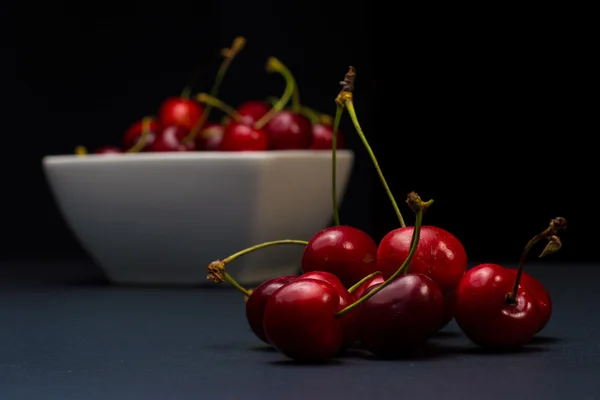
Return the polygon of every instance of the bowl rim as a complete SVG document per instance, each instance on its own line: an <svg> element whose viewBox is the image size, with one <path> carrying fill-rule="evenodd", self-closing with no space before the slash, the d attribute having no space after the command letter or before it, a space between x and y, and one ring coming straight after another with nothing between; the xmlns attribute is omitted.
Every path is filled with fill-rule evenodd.
<svg viewBox="0 0 600 400"><path fill-rule="evenodd" d="M200 151L188 152L153 152L131 153L105 154L90 154L83 156L74 154L60 155L47 155L42 158L43 165L96 163L129 163L154 161L159 162L178 160L223 160L254 159L258 160L273 159L295 159L300 158L308 159L331 158L331 150L314 150L279 150L236 152ZM336 157L340 157L346 159L354 156L354 151L350 149L341 149L336 151Z"/></svg>

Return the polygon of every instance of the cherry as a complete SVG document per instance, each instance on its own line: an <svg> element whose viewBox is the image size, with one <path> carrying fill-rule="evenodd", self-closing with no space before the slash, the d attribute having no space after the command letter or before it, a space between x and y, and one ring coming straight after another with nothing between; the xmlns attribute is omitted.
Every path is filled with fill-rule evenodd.
<svg viewBox="0 0 600 400"><path fill-rule="evenodd" d="M203 125L200 134L195 137L195 145L198 150L202 150L213 151L220 149L223 137L224 129L222 125L217 123L212 122L208 122Z"/></svg>
<svg viewBox="0 0 600 400"><path fill-rule="evenodd" d="M303 279L293 281L283 286L270 296L265 307L264 318L264 330L269 343L284 355L296 361L311 362L320 362L331 358L338 354L344 343L343 327L336 315L340 310L339 297L338 291L330 284L322 280L312 279Z"/></svg>
<svg viewBox="0 0 600 400"><path fill-rule="evenodd" d="M175 125L184 128L187 133L193 128L203 115L204 111L203 107L196 101L192 99L180 97L168 97L161 105L159 111L159 115L162 125L167 126Z"/></svg>
<svg viewBox="0 0 600 400"><path fill-rule="evenodd" d="M427 275L408 273L397 278L384 288L374 297L365 302L359 311L358 318L359 336L364 347L376 356L384 358L395 357L412 352L425 343L438 329L442 320L444 305L442 293L436 283ZM368 289L368 293L383 284L376 284Z"/></svg>
<svg viewBox="0 0 600 400"><path fill-rule="evenodd" d="M455 236L443 229L435 226L423 226L421 230L421 240L415 256L409 268L409 272L424 274L431 277L439 286L444 294L454 290L465 273L467 268L467 256L463 245ZM397 265L405 259L409 251L410 241L414 227L410 226L393 230L383 237L379 245L377 253L377 262L378 268L385 277L389 276L394 272Z"/></svg>
<svg viewBox="0 0 600 400"><path fill-rule="evenodd" d="M254 289L247 298L246 303L246 318L252 331L259 339L268 344L269 343L264 332L263 325L264 310L268 299L275 291L284 285L296 279L297 275L287 275L273 278L264 282Z"/></svg>
<svg viewBox="0 0 600 400"><path fill-rule="evenodd" d="M554 253L561 247L561 243L556 234L566 228L566 220L560 217L551 220L549 227L528 242L521 257L516 273L497 264L481 264L469 270L461 280L456 291L455 318L460 328L470 340L481 347L504 350L519 347L529 342L540 329L546 317L541 311L538 301L535 297L536 290L526 287L527 281L521 279L525 260L530 249L539 241L547 238L549 242L540 257Z"/></svg>
<svg viewBox="0 0 600 400"><path fill-rule="evenodd" d="M242 122L248 125L253 125L270 111L271 105L264 101L256 100L251 100L243 103L236 109L237 113L242 117Z"/></svg>
<svg viewBox="0 0 600 400"><path fill-rule="evenodd" d="M272 149L279 150L307 149L311 147L313 141L312 126L311 122L305 117L292 111L284 110L278 113L265 125L264 129L269 138L269 142Z"/></svg>
<svg viewBox="0 0 600 400"><path fill-rule="evenodd" d="M155 138L150 147L150 151L155 152L178 152L195 150L195 142L191 141L187 142L183 140L187 137L188 132L187 128L177 125L165 125L163 128Z"/></svg>
<svg viewBox="0 0 600 400"><path fill-rule="evenodd" d="M341 281L345 287L349 288L365 276L377 270L376 260L377 246L373 239L366 233L356 228L349 226L334 226L325 229L315 234L308 243L302 255L301 267L303 273L314 271L325 271L335 274Z"/></svg>
<svg viewBox="0 0 600 400"><path fill-rule="evenodd" d="M123 149L128 150L135 147L142 137L144 118L130 125L125 132L123 139ZM162 128L161 123L157 120L152 117L149 121L148 132L143 146L139 151L147 151L150 149L151 145L158 133Z"/></svg>
<svg viewBox="0 0 600 400"><path fill-rule="evenodd" d="M265 151L269 148L267 135L261 130L245 124L235 122L231 122L224 128L223 135L219 150L224 151Z"/></svg>
<svg viewBox="0 0 600 400"><path fill-rule="evenodd" d="M323 280L335 288L339 296L339 307L342 309L349 306L355 302L355 298L342 283L336 275L325 271L313 271L302 274L297 280L310 279ZM340 320L344 336L344 342L341 349L347 348L354 344L357 338L356 323L355 313L350 313L343 316Z"/></svg>

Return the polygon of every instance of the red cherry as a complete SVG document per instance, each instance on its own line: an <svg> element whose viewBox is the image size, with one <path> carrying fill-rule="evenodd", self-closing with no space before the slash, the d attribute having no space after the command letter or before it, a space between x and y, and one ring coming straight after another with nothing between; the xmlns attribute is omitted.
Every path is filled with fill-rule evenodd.
<svg viewBox="0 0 600 400"><path fill-rule="evenodd" d="M507 295L512 292L514 283L514 272L497 264L481 264L469 270L461 280L457 288L454 312L455 318L459 326L468 338L476 344L483 347L502 349L518 347L530 341L538 330L542 319L538 302L522 281L518 287L514 304L507 301Z"/></svg>
<svg viewBox="0 0 600 400"><path fill-rule="evenodd" d="M268 150L268 139L266 134L261 130L245 124L231 121L224 129L220 150L225 151L264 151Z"/></svg>
<svg viewBox="0 0 600 400"><path fill-rule="evenodd" d="M268 299L277 289L297 278L294 274L287 276L282 276L273 278L264 282L254 289L246 302L246 317L251 329L257 337L266 343L269 343L263 328L263 320L265 307Z"/></svg>
<svg viewBox="0 0 600 400"><path fill-rule="evenodd" d="M150 151L155 152L172 152L191 151L195 150L195 144L193 141L187 142L183 142L183 139L186 138L189 132L186 128L176 125L168 125L163 128L156 137L150 147Z"/></svg>
<svg viewBox="0 0 600 400"><path fill-rule="evenodd" d="M312 124L306 117L288 110L284 110L279 112L264 126L264 130L269 139L270 147L275 150L283 150L306 149L310 148L313 141L312 130Z"/></svg>
<svg viewBox="0 0 600 400"><path fill-rule="evenodd" d="M196 135L195 140L197 149L200 150L212 151L219 150L223 138L224 128L221 124L216 123L212 122L206 122L203 126L200 132Z"/></svg>
<svg viewBox="0 0 600 400"><path fill-rule="evenodd" d="M321 361L334 357L341 349L344 341L343 328L340 320L336 317L336 313L340 311L339 294L332 285L322 280L312 279L304 279L293 281L283 286L270 296L265 307L264 318L264 331L269 342L282 354L296 361L306 361L310 362Z"/></svg>
<svg viewBox="0 0 600 400"><path fill-rule="evenodd" d="M204 111L202 106L195 100L177 97L169 97L162 104L159 111L160 122L165 126L170 125L175 125L183 127L189 132L195 125L202 116Z"/></svg>
<svg viewBox="0 0 600 400"><path fill-rule="evenodd" d="M349 293L338 277L331 273L323 271L315 271L302 274L297 280L308 279L322 280L333 286L339 294L339 306L341 310L355 302L355 297ZM356 313L350 313L343 315L340 319L344 334L344 343L342 348L347 348L353 345L357 341L356 320Z"/></svg>
<svg viewBox="0 0 600 400"><path fill-rule="evenodd" d="M94 154L116 154L123 153L123 151L118 147L108 145L110 146L103 146L94 151Z"/></svg>
<svg viewBox="0 0 600 400"><path fill-rule="evenodd" d="M376 265L377 245L369 235L359 229L349 226L333 226L320 231L311 238L303 253L301 264L303 273L314 271L325 271L336 275L348 289L366 276L374 272L378 269ZM402 260L396 265L396 269L402 264Z"/></svg>
<svg viewBox="0 0 600 400"><path fill-rule="evenodd" d="M252 100L242 103L236 110L238 114L242 117L240 122L249 125L253 125L265 115L269 112L272 106L265 101L255 100Z"/></svg>
<svg viewBox="0 0 600 400"><path fill-rule="evenodd" d="M539 332L546 326L550 319L552 314L552 303L551 298L548 292L541 282L525 272L522 272L520 283L523 287L523 290L528 290L536 300L540 311L541 321L537 332ZM516 277L517 269L508 269L513 274L512 279Z"/></svg>
<svg viewBox="0 0 600 400"><path fill-rule="evenodd" d="M467 255L461 242L450 233L438 227L432 226L422 226L421 231L421 238L415 255L410 264L409 272L424 274L431 277L438 285L444 294L456 288L458 283L465 273L467 268ZM412 234L414 227L409 226L391 231L382 240L377 251L377 268L386 278L392 275L400 264L405 260L409 251Z"/></svg>
<svg viewBox="0 0 600 400"><path fill-rule="evenodd" d="M368 290L370 288L377 285L382 284L385 280L385 278L380 274L378 274L373 276L366 281L364 282L353 291L353 295L357 300L361 298Z"/></svg>
<svg viewBox="0 0 600 400"><path fill-rule="evenodd" d="M123 139L123 148L127 150L133 147L139 140L141 136L143 127L143 120L139 120L131 125L125 132ZM152 119L149 124L149 130L144 147L143 147L142 151L147 151L150 149L151 145L159 131L160 131L162 127L159 121Z"/></svg>
<svg viewBox="0 0 600 400"><path fill-rule="evenodd" d="M357 324L361 341L367 350L377 356L383 358L394 357L412 352L425 343L439 328L444 308L443 296L437 284L430 278L422 274L405 274L401 275L363 303L358 310ZM382 285L378 284L369 288L367 293Z"/></svg>
<svg viewBox="0 0 600 400"><path fill-rule="evenodd" d="M321 123L317 123L312 126L313 141L312 142L311 149L316 150L331 150L332 148L333 126L331 125ZM344 143L343 136L342 132L338 129L336 141L336 149L344 149Z"/></svg>

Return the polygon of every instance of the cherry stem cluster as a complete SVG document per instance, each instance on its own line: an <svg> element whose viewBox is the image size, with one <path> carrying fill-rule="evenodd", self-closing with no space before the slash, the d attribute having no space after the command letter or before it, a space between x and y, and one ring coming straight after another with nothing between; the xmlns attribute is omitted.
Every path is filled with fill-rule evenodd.
<svg viewBox="0 0 600 400"><path fill-rule="evenodd" d="M561 240L557 235L559 232L565 230L567 226L567 220L562 217L558 217L551 220L548 227L543 231L532 238L526 245L522 253L518 266L515 280L512 291L507 295L506 299L509 304L515 304L519 286L526 259L532 247L545 238L549 241L539 256L541 258L556 253L562 246Z"/></svg>
<svg viewBox="0 0 600 400"><path fill-rule="evenodd" d="M344 80L341 82L342 88L335 101L337 106L336 117L343 112L344 109L347 109L355 129L368 153L393 207L402 228L407 226L394 197L382 172L376 157L367 140L359 123L353 103L353 93L356 76L356 71L354 67L350 66L348 71L345 76ZM335 140L332 144L333 160L335 166ZM336 127L334 122L334 131L333 138L336 138L339 126ZM337 204L337 200L334 198L334 204ZM335 173L332 178L335 180Z"/></svg>
<svg viewBox="0 0 600 400"><path fill-rule="evenodd" d="M413 257L417 250L420 239L420 233L422 222L423 214L432 203L433 205L433 199L424 203L416 193L413 192L408 195L407 202L416 215L416 219L411 241L411 246L407 257L397 271L393 274L381 284L353 303L336 313L336 317L342 316L358 307L387 286L403 273L406 273Z"/></svg>
<svg viewBox="0 0 600 400"><path fill-rule="evenodd" d="M221 54L224 58L216 74L210 93L210 97L216 97L218 93L221 84L232 61L239 52L244 48L246 41L245 37L239 36L234 39L230 48L225 48L221 50ZM209 102L201 117L197 122L183 141L188 142L193 141L201 129L208 119L212 110L212 106Z"/></svg>

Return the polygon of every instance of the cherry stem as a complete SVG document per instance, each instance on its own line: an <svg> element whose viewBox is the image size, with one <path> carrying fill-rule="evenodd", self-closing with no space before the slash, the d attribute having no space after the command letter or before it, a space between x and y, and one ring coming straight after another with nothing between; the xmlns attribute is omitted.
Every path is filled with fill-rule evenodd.
<svg viewBox="0 0 600 400"><path fill-rule="evenodd" d="M236 122L241 122L242 116L232 107L217 98L210 95L206 93L201 93L196 96L196 100L201 103L206 104L210 104L211 106L220 110L226 114Z"/></svg>
<svg viewBox="0 0 600 400"><path fill-rule="evenodd" d="M210 96L215 97L217 96L220 86L232 61L239 52L244 48L246 41L245 37L239 36L234 39L230 48L225 48L221 50L221 54L224 58L218 70L212 87L210 92ZM213 106L209 103L208 104L201 117L191 130L189 134L184 138L184 142L192 142L208 119Z"/></svg>
<svg viewBox="0 0 600 400"><path fill-rule="evenodd" d="M267 60L266 69L268 73L276 72L282 75L286 81L286 86L283 94L281 97L266 114L255 123L254 128L257 129L261 129L279 112L288 104L294 93L296 84L292 74L286 66L281 61L274 57L271 57Z"/></svg>
<svg viewBox="0 0 600 400"><path fill-rule="evenodd" d="M332 139L332 194L334 225L338 226L340 225L339 210L338 206L336 178L337 176L337 161L336 157L337 149L337 136L341 119L342 113L343 115L344 108L338 104L337 106L335 118L334 123Z"/></svg>
<svg viewBox="0 0 600 400"><path fill-rule="evenodd" d="M353 99L354 82L356 77L355 67L350 66L349 70L345 76L344 81L341 82L342 88L336 99L336 103L342 107L346 107L348 111L354 126L363 144L368 152L370 157L382 183L395 211L400 223L401 227L406 227L405 222L393 195L384 177L378 162L364 134L360 125L354 108Z"/></svg>
<svg viewBox="0 0 600 400"><path fill-rule="evenodd" d="M349 293L353 293L355 291L363 284L372 278L378 275L382 275L381 274L380 270L366 276L349 288L348 291Z"/></svg>
<svg viewBox="0 0 600 400"><path fill-rule="evenodd" d="M541 258L555 253L563 246L557 234L566 228L567 224L566 218L558 217L551 220L549 226L543 231L532 238L526 245L523 251L519 262L516 276L512 291L507 295L506 299L509 304L515 304L520 281L526 260L530 250L536 244L543 239L547 239L548 241L547 245L539 256Z"/></svg>
<svg viewBox="0 0 600 400"><path fill-rule="evenodd" d="M422 222L423 214L434 201L430 200L424 203L416 193L412 192L407 197L407 202L416 215L416 220L411 240L411 246L407 257L397 271L381 284L353 303L336 313L336 317L342 316L356 308L376 294L396 279L399 275L408 270L408 267L417 249L420 239L420 233Z"/></svg>
<svg viewBox="0 0 600 400"><path fill-rule="evenodd" d="M272 246L286 244L302 245L306 246L309 242L300 240L295 240L283 239L285 240L270 241L255 245L235 253L222 260L216 260L209 264L207 279L211 280L215 283L219 283L226 281L236 288L246 296L250 296L251 292L244 288L231 277L225 270L225 266L238 258L255 251Z"/></svg>
<svg viewBox="0 0 600 400"><path fill-rule="evenodd" d="M150 126L152 119L151 117L144 117L142 120L142 129L140 137L136 143L131 148L127 150L127 153L136 153L141 151L146 145L150 130Z"/></svg>

